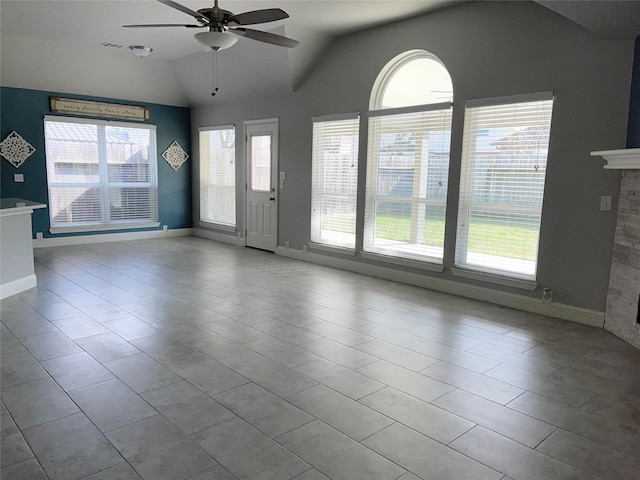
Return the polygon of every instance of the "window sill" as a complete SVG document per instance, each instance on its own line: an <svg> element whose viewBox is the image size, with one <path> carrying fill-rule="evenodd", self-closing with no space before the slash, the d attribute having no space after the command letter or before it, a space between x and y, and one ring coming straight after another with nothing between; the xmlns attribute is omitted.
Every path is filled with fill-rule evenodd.
<svg viewBox="0 0 640 480"><path fill-rule="evenodd" d="M135 223L109 224L79 225L59 227L52 227L48 230L53 234L74 233L81 233L105 231L126 230L145 228L156 228L160 226L160 222L137 222Z"/></svg>
<svg viewBox="0 0 640 480"><path fill-rule="evenodd" d="M456 268L452 268L451 270L454 276L456 276L506 286L526 290L533 291L540 285L535 281L508 277L489 273Z"/></svg>
<svg viewBox="0 0 640 480"><path fill-rule="evenodd" d="M199 226L205 228L221 231L233 233L236 233L236 227L234 226L225 225L213 223L211 222L199 221Z"/></svg>
<svg viewBox="0 0 640 480"><path fill-rule="evenodd" d="M418 269L441 273L445 270L443 264L438 264L424 260L424 261L392 256L366 252L361 252L361 256L365 259L405 266Z"/></svg>
<svg viewBox="0 0 640 480"><path fill-rule="evenodd" d="M329 252L347 256L355 256L356 252L353 248L344 247L329 245L313 242L309 242L308 245L309 249Z"/></svg>

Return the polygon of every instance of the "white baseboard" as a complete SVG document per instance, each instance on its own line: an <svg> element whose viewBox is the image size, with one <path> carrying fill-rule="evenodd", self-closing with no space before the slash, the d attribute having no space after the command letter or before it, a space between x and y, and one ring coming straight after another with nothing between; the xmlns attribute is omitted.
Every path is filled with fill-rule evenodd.
<svg viewBox="0 0 640 480"><path fill-rule="evenodd" d="M239 238L235 235L222 233L206 230L194 228L193 233L194 236L207 239L221 242L238 246L245 246L245 242L243 238Z"/></svg>
<svg viewBox="0 0 640 480"><path fill-rule="evenodd" d="M37 286L37 279L35 274L31 274L16 280L0 285L0 299L4 299L10 296L15 295L29 289L33 288Z"/></svg>
<svg viewBox="0 0 640 480"><path fill-rule="evenodd" d="M37 239L33 240L33 248L51 247L86 244L136 240L151 239L186 236L190 236L194 233L192 228L180 228L182 229L161 230L130 232L86 235L68 236L51 238Z"/></svg>
<svg viewBox="0 0 640 480"><path fill-rule="evenodd" d="M342 257L338 258L299 250L289 249L278 247L276 251L278 255L331 267L399 282L482 301L561 319L602 328L604 324L604 312L596 311L558 303L543 303L541 299L511 293L439 278L422 275L354 261Z"/></svg>

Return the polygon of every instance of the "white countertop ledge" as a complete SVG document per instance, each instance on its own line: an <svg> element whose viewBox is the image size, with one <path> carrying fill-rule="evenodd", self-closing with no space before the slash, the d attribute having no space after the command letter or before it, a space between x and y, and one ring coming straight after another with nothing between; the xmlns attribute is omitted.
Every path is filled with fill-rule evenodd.
<svg viewBox="0 0 640 480"><path fill-rule="evenodd" d="M640 169L640 148L634 148L632 149L624 149L600 151L595 151L591 152L591 156L599 156L605 159L608 163L604 165L604 169L626 169L624 170Z"/></svg>

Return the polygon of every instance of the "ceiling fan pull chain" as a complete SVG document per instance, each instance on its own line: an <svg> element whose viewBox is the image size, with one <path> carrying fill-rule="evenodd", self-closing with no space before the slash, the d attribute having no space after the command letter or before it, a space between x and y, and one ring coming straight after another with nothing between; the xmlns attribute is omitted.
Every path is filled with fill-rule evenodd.
<svg viewBox="0 0 640 480"><path fill-rule="evenodd" d="M218 58L217 60L218 51L214 48L212 61L213 69L213 91L210 96L216 96L217 92L219 91L218 84L217 74L218 72Z"/></svg>

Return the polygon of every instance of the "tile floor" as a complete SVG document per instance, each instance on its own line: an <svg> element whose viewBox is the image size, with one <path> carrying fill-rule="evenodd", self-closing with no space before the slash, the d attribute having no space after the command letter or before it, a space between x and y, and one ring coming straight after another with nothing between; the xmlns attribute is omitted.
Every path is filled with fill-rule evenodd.
<svg viewBox="0 0 640 480"><path fill-rule="evenodd" d="M640 479L640 352L602 330L445 295L405 285L290 260L267 253L194 238L156 240L36 249L38 288L1 301L1 388L2 479L88 479L205 480L434 479L439 480Z"/></svg>

